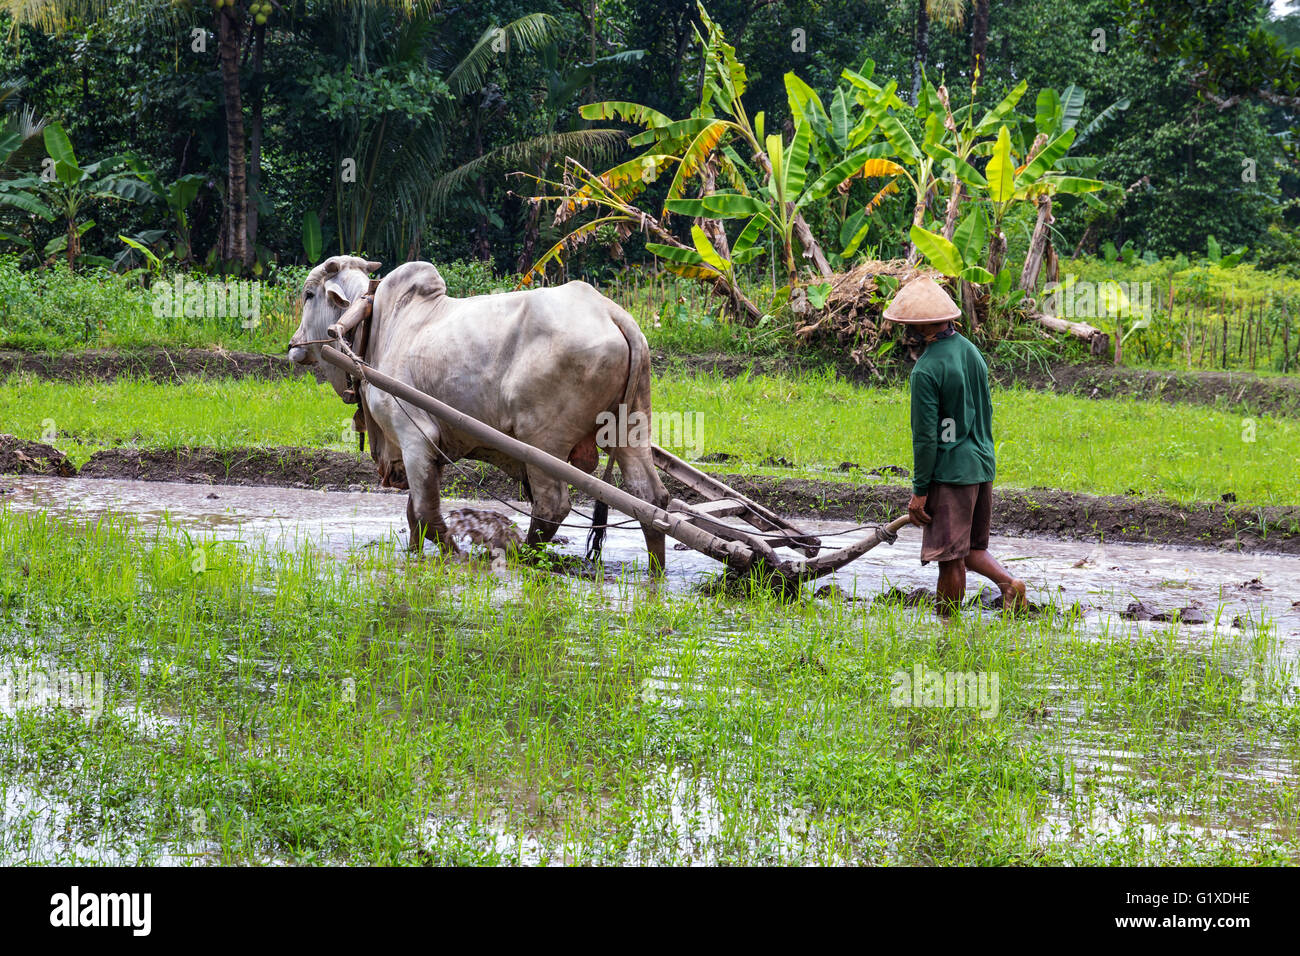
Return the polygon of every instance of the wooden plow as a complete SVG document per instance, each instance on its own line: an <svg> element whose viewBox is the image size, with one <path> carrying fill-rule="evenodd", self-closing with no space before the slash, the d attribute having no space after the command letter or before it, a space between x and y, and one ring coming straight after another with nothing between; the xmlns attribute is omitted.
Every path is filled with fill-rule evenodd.
<svg viewBox="0 0 1300 956"><path fill-rule="evenodd" d="M752 574L785 593L795 593L801 583L838 570L884 541L893 544L900 529L911 522L907 514L867 532L862 538L837 550L825 551L819 538L801 529L731 487L657 446L652 449L655 466L707 499L700 504L673 499L662 509L539 449L511 437L428 394L387 375L328 344L320 349L324 360L350 374L430 414L446 426L469 435L483 445L535 467L644 524L725 565L730 574ZM739 528L721 519L734 516L750 525L754 531ZM777 547L800 551L802 558L783 557L776 552Z"/></svg>

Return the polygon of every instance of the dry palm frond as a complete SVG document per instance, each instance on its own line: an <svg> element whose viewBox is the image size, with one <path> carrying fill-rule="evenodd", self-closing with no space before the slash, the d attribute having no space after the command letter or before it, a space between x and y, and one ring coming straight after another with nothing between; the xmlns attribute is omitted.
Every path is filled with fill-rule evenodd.
<svg viewBox="0 0 1300 956"><path fill-rule="evenodd" d="M934 270L909 265L905 259L889 260L864 260L847 272L833 274L829 279L831 290L824 307L795 329L796 336L805 343L817 340L843 345L852 344L850 355L856 364L868 363L882 339L895 334L890 324L882 321L881 314L887 302L878 278L888 276L897 280L897 287L917 276L928 276L942 281L942 275Z"/></svg>

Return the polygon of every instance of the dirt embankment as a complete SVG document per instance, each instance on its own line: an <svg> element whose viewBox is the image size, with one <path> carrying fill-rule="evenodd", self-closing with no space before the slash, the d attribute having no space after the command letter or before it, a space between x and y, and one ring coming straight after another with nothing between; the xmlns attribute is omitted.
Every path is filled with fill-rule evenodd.
<svg viewBox="0 0 1300 956"><path fill-rule="evenodd" d="M1173 371L1125 368L1101 364L1009 364L990 360L990 375L1002 387L1020 387L1090 398L1133 398L1212 406L1241 411L1300 417L1300 376L1260 376L1246 372L1214 371ZM870 385L903 384L910 365L891 375L877 375L846 360L833 363L796 354L765 356L748 356L725 353L681 354L654 352L655 371L677 370L688 373L709 373L732 377L750 374L798 374L833 369L836 375L851 382Z"/></svg>
<svg viewBox="0 0 1300 956"><path fill-rule="evenodd" d="M1124 496L1098 496L1045 489L998 489L995 494L993 531L1004 534L1042 534L1086 540L1132 541L1300 554L1300 507L1249 508L1220 503L1185 506L1163 501ZM342 452L299 448L250 448L221 451L199 448L174 450L115 449L96 453L80 471L80 477L312 488L327 490L377 490L377 475L370 459ZM722 474L720 479L779 513L864 522L885 521L904 512L911 489L905 484L867 484L806 479ZM77 473L61 452L49 446L0 435L0 472L71 476ZM444 490L445 497L521 499L520 486L493 469L466 462L462 470L449 472ZM686 489L669 478L670 493L691 501Z"/></svg>
<svg viewBox="0 0 1300 956"><path fill-rule="evenodd" d="M1093 398L1137 398L1216 406L1239 411L1300 417L1300 376L1263 377L1244 372L1168 371L1119 368L1103 364L1009 364L990 361L991 374L997 383ZM273 379L296 374L285 356L203 349L152 349L130 351L94 350L53 354L0 350L0 378L19 371L55 381L108 380L124 375L174 384L196 377L264 378ZM847 359L829 363L824 356L797 353L751 356L728 353L679 354L656 351L653 358L656 371L676 370L691 373L718 373L731 378L747 374L797 374L831 369L842 378L863 384L896 384L905 380L905 367L891 377L880 377Z"/></svg>
<svg viewBox="0 0 1300 956"><path fill-rule="evenodd" d="M1300 418L1300 376L1261 377L1247 372L1219 371L1165 371L1118 368L1106 365L1059 365L1046 366L993 367L992 372L996 381L1004 385L1016 385L1091 398L1134 398L1216 406L1236 410L1247 410Z"/></svg>
<svg viewBox="0 0 1300 956"><path fill-rule="evenodd" d="M0 474L36 474L63 477L74 477L78 472L61 450L42 442L22 440L9 435L0 434Z"/></svg>
<svg viewBox="0 0 1300 956"><path fill-rule="evenodd" d="M0 350L0 378L15 373L27 373L43 379L63 381L105 381L120 377L142 378L162 383L177 384L191 378L210 377L275 379L295 374L286 356L246 352L189 348L167 349L150 348L138 350L94 350L47 353Z"/></svg>

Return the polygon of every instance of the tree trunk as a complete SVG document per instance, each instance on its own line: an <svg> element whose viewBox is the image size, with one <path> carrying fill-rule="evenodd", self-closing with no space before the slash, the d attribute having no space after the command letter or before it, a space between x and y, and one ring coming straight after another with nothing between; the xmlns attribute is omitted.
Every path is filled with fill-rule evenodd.
<svg viewBox="0 0 1300 956"><path fill-rule="evenodd" d="M1005 234L1000 229L996 229L989 242L988 257L986 266L987 270L995 276L1001 271L1007 250L1007 240Z"/></svg>
<svg viewBox="0 0 1300 956"><path fill-rule="evenodd" d="M960 280L960 293L961 307L968 323L968 328L973 331L978 329L980 325L980 318L978 313L979 293L977 287L970 281Z"/></svg>
<svg viewBox="0 0 1300 956"><path fill-rule="evenodd" d="M1098 222L1094 220L1087 226L1070 258L1077 259L1090 241L1094 240L1098 229Z"/></svg>
<svg viewBox="0 0 1300 956"><path fill-rule="evenodd" d="M491 226L486 213L488 207L485 180L481 175L475 178L476 187L482 211L479 216L479 223L476 231L477 235L471 247L473 257L485 261L490 261L492 257L489 234ZM484 153L480 120L476 118L474 129L475 156L481 158Z"/></svg>
<svg viewBox="0 0 1300 956"><path fill-rule="evenodd" d="M793 231L801 246L804 258L811 259L821 277L830 277L833 272L819 244L813 236L807 223L801 214L795 214L793 221ZM765 181L771 177L772 171L770 160L766 153L759 151L754 156L754 160L760 167L764 175ZM793 209L793 203L787 203L787 209Z"/></svg>
<svg viewBox="0 0 1300 956"><path fill-rule="evenodd" d="M240 85L239 57L241 24L233 7L223 7L218 14L219 56L224 102L228 160L226 202L226 220L219 257L227 263L234 263L241 269L249 264L246 209L247 198L245 132Z"/></svg>
<svg viewBox="0 0 1300 956"><path fill-rule="evenodd" d="M793 223L795 234L799 241L803 251L804 258L812 260L814 266L822 277L828 277L832 275L833 271L823 251L811 232L810 228L803 216L800 214L795 216Z"/></svg>
<svg viewBox="0 0 1300 956"><path fill-rule="evenodd" d="M722 222L716 218L700 217L696 221L711 243L724 260L731 260L731 253L729 243ZM701 178L699 198L703 198L713 194L716 187L716 165L712 156L700 170Z"/></svg>
<svg viewBox="0 0 1300 956"><path fill-rule="evenodd" d="M1042 196L1038 202L1038 217L1034 228L1020 279L1019 287L1028 294L1032 294L1036 288L1050 236L1050 225L1054 220L1052 214L1052 200L1050 196Z"/></svg>
<svg viewBox="0 0 1300 956"><path fill-rule="evenodd" d="M918 102L922 83L922 74L928 58L928 43L929 21L927 5L927 0L918 0L915 36L915 51L912 75L912 90L911 105L916 106Z"/></svg>
<svg viewBox="0 0 1300 956"><path fill-rule="evenodd" d="M539 233L540 202L530 200L523 243L517 262L517 272L524 273L532 265ZM538 168L538 177L543 176L550 164L552 153L547 153ZM536 193L536 184L533 191Z"/></svg>
<svg viewBox="0 0 1300 956"><path fill-rule="evenodd" d="M971 44L972 58L971 65L973 84L977 85L982 76L984 69L984 57L987 45L990 0L975 0L972 24L972 39Z"/></svg>
<svg viewBox="0 0 1300 956"><path fill-rule="evenodd" d="M79 235L74 217L69 216L67 223L66 256L69 270L74 272L76 260L80 253L80 246Z"/></svg>
<svg viewBox="0 0 1300 956"><path fill-rule="evenodd" d="M1105 355L1111 351L1110 336L1086 323L1076 323L1053 316L1040 313L1034 313L1033 318L1045 327L1053 331L1066 333L1089 343L1091 354L1095 356Z"/></svg>
<svg viewBox="0 0 1300 956"><path fill-rule="evenodd" d="M912 225L918 227L922 225L927 205L927 195L918 196L914 209ZM908 249L906 259L908 266L913 266L920 260L921 252L909 238L906 244Z"/></svg>
<svg viewBox="0 0 1300 956"><path fill-rule="evenodd" d="M250 160L248 177L247 226L248 247L250 259L256 258L256 253L259 219L258 205L260 201L260 167L263 137L264 101L264 81L265 25L255 25L253 45L253 73L250 138Z"/></svg>
<svg viewBox="0 0 1300 956"><path fill-rule="evenodd" d="M944 238L951 241L953 235L955 231L964 184L959 180L954 178L953 190L949 199L943 231Z"/></svg>

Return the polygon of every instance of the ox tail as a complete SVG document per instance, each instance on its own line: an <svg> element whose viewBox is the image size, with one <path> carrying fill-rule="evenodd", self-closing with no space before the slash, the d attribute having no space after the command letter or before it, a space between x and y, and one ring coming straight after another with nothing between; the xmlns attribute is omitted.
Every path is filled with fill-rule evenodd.
<svg viewBox="0 0 1300 956"><path fill-rule="evenodd" d="M649 369L649 351L644 337L631 315L615 304L610 311L611 318L629 346L629 364L627 380L622 400L622 408L618 410L621 417L628 414L640 391L643 381L648 383ZM587 539L587 561L594 563L600 560L608 525L609 507L605 502L597 500L593 508L592 524ZM611 451L607 448L608 463L601 479L608 483L611 479L615 460Z"/></svg>
<svg viewBox="0 0 1300 956"><path fill-rule="evenodd" d="M608 525L609 505L603 501L597 500L593 506L592 522L587 539L586 560L593 564L600 561ZM613 454L609 454L607 466L601 479L607 483L611 480L614 462Z"/></svg>

